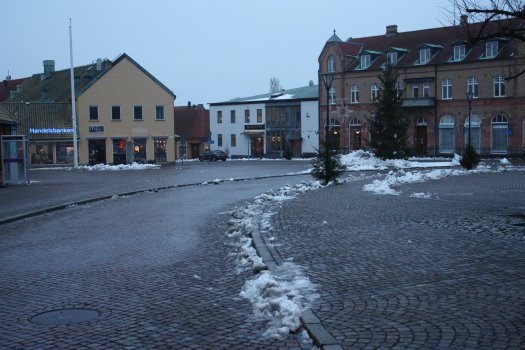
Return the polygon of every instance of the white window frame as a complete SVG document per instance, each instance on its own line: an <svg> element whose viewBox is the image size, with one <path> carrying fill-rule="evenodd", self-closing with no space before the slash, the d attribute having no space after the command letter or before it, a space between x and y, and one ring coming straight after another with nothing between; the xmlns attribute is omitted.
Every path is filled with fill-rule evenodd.
<svg viewBox="0 0 525 350"><path fill-rule="evenodd" d="M467 93L472 93L473 98L478 98L479 96L479 81L477 77L475 76L471 76L467 78Z"/></svg>
<svg viewBox="0 0 525 350"><path fill-rule="evenodd" d="M371 86L371 94L370 99L371 101L375 101L377 100L379 96L379 92L380 90L378 84L374 83Z"/></svg>
<svg viewBox="0 0 525 350"><path fill-rule="evenodd" d="M499 44L497 40L490 40L485 43L485 58L495 58L497 55L499 51Z"/></svg>
<svg viewBox="0 0 525 350"><path fill-rule="evenodd" d="M422 97L429 97L430 95L430 82L428 81L424 81L422 84Z"/></svg>
<svg viewBox="0 0 525 350"><path fill-rule="evenodd" d="M328 60L327 69L329 73L334 73L336 70L336 60L334 56L332 55L331 54L328 58Z"/></svg>
<svg viewBox="0 0 525 350"><path fill-rule="evenodd" d="M462 44L460 45L454 45L453 52L453 60L456 61L461 61L465 58L466 46Z"/></svg>
<svg viewBox="0 0 525 350"><path fill-rule="evenodd" d="M356 104L354 103L359 103L359 86L356 84L355 84L351 86L350 94L351 100L350 102Z"/></svg>
<svg viewBox="0 0 525 350"><path fill-rule="evenodd" d="M334 86L332 86L329 91L329 99L328 103L330 104L334 104L335 103L336 95L336 90Z"/></svg>
<svg viewBox="0 0 525 350"><path fill-rule="evenodd" d="M475 149L479 155L481 147L481 118L475 114L471 114L472 120L470 124L472 129L471 130L471 146ZM467 146L468 142L469 117L466 117L464 125L464 146Z"/></svg>
<svg viewBox="0 0 525 350"><path fill-rule="evenodd" d="M505 97L505 77L501 75L495 75L493 79L493 97Z"/></svg>
<svg viewBox="0 0 525 350"><path fill-rule="evenodd" d="M412 84L412 98L419 98L419 84Z"/></svg>
<svg viewBox="0 0 525 350"><path fill-rule="evenodd" d="M506 154L508 149L508 136L506 133L509 124L508 119L505 115L501 114L496 114L498 115L494 115L491 121L491 154ZM496 135L499 135L502 134L504 138L504 147L499 148L495 147L495 141ZM498 131L498 133L495 132Z"/></svg>
<svg viewBox="0 0 525 350"><path fill-rule="evenodd" d="M419 51L419 63L421 64L425 64L429 62L431 58L431 49L429 48L421 48Z"/></svg>
<svg viewBox="0 0 525 350"><path fill-rule="evenodd" d="M452 80L450 79L443 79L442 82L442 99L444 100L448 100L452 99Z"/></svg>
<svg viewBox="0 0 525 350"><path fill-rule="evenodd" d="M449 115L444 115L446 116L441 117L439 124L439 147L440 153L451 154L455 153L455 121L453 117ZM452 131L451 135L447 139L451 139L451 144L444 146L445 136L445 129L450 133L450 129Z"/></svg>
<svg viewBox="0 0 525 350"><path fill-rule="evenodd" d="M364 54L366 55L361 55L360 60L360 69L365 69L369 67L371 63L371 56L368 54Z"/></svg>
<svg viewBox="0 0 525 350"><path fill-rule="evenodd" d="M391 65L393 65L397 64L398 60L398 55L397 51L392 51L387 53L387 63Z"/></svg>

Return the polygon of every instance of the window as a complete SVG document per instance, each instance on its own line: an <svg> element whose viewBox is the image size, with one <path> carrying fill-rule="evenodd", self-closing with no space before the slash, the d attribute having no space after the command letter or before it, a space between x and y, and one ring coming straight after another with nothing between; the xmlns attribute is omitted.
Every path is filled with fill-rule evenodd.
<svg viewBox="0 0 525 350"><path fill-rule="evenodd" d="M94 120L98 120L99 117L98 112L98 106L90 106L89 109L89 120L93 121Z"/></svg>
<svg viewBox="0 0 525 350"><path fill-rule="evenodd" d="M424 81L423 84L423 89L422 93L423 97L429 97L430 86L430 82L428 81Z"/></svg>
<svg viewBox="0 0 525 350"><path fill-rule="evenodd" d="M419 85L417 84L412 84L412 98L418 98L419 96Z"/></svg>
<svg viewBox="0 0 525 350"><path fill-rule="evenodd" d="M507 153L508 141L508 137L507 133L508 127L508 119L503 115L499 114L494 116L492 120L491 137L491 153Z"/></svg>
<svg viewBox="0 0 525 350"><path fill-rule="evenodd" d="M473 114L471 115L470 124L471 129L470 132L470 141L472 146L479 154L480 152L481 128L480 130L481 124L481 120L478 115ZM467 146L469 141L469 117L467 117L464 124L464 146Z"/></svg>
<svg viewBox="0 0 525 350"><path fill-rule="evenodd" d="M439 125L439 145L440 153L450 153L450 154L455 152L455 146L454 142L455 136L454 130L455 122L453 117L449 115L446 115L441 118Z"/></svg>
<svg viewBox="0 0 525 350"><path fill-rule="evenodd" d="M371 62L371 56L369 55L362 55L360 58L360 67L361 69L365 69L369 67Z"/></svg>
<svg viewBox="0 0 525 350"><path fill-rule="evenodd" d="M236 134L231 134L231 147L236 147Z"/></svg>
<svg viewBox="0 0 525 350"><path fill-rule="evenodd" d="M232 125L234 123L236 123L236 112L235 110L231 110L231 121Z"/></svg>
<svg viewBox="0 0 525 350"><path fill-rule="evenodd" d="M126 141L125 137L120 139L114 139L112 140L113 144L113 164L125 164L126 162Z"/></svg>
<svg viewBox="0 0 525 350"><path fill-rule="evenodd" d="M167 139L165 138L155 138L154 141L154 160L156 163L160 163L168 161L167 160Z"/></svg>
<svg viewBox="0 0 525 350"><path fill-rule="evenodd" d="M112 120L119 120L121 119L120 112L120 106L112 106Z"/></svg>
<svg viewBox="0 0 525 350"><path fill-rule="evenodd" d="M371 101L376 101L378 99L379 95L379 86L375 83L371 85Z"/></svg>
<svg viewBox="0 0 525 350"><path fill-rule="evenodd" d="M460 61L464 59L465 55L465 45L455 45L453 51L453 60L456 61Z"/></svg>
<svg viewBox="0 0 525 350"><path fill-rule="evenodd" d="M493 96L496 97L504 97L505 95L505 79L502 75L498 75L493 78Z"/></svg>
<svg viewBox="0 0 525 350"><path fill-rule="evenodd" d="M223 139L222 134L218 134L217 136L218 140L217 138L218 147L222 147L223 143Z"/></svg>
<svg viewBox="0 0 525 350"><path fill-rule="evenodd" d="M330 101L329 102L330 104L334 104L335 98L336 100L336 91L335 87L332 86L329 91L329 97Z"/></svg>
<svg viewBox="0 0 525 350"><path fill-rule="evenodd" d="M251 110L247 109L245 111L245 123L250 123L250 111Z"/></svg>
<svg viewBox="0 0 525 350"><path fill-rule="evenodd" d="M164 106L156 106L155 113L156 116L156 120L163 120L165 119L164 110Z"/></svg>
<svg viewBox="0 0 525 350"><path fill-rule="evenodd" d="M262 123L262 109L257 109L257 123Z"/></svg>
<svg viewBox="0 0 525 350"><path fill-rule="evenodd" d="M136 139L133 139L134 160L138 163L142 163L142 164L146 163L147 159L147 155L146 151L147 151L146 143L146 139L144 138L140 138Z"/></svg>
<svg viewBox="0 0 525 350"><path fill-rule="evenodd" d="M493 58L497 56L498 50L498 41L489 41L485 43L485 58Z"/></svg>
<svg viewBox="0 0 525 350"><path fill-rule="evenodd" d="M143 120L142 106L134 106L134 120Z"/></svg>
<svg viewBox="0 0 525 350"><path fill-rule="evenodd" d="M336 70L336 61L335 59L331 54L328 59L328 72L331 73L335 72Z"/></svg>
<svg viewBox="0 0 525 350"><path fill-rule="evenodd" d="M442 80L442 99L452 99L452 80L450 79L446 79Z"/></svg>
<svg viewBox="0 0 525 350"><path fill-rule="evenodd" d="M476 77L468 77L467 80L467 93L472 93L474 98L478 98L479 96L479 85L478 78Z"/></svg>
<svg viewBox="0 0 525 350"><path fill-rule="evenodd" d="M429 62L431 57L431 52L430 48L424 48L419 50L419 63L421 64L425 64Z"/></svg>
<svg viewBox="0 0 525 350"><path fill-rule="evenodd" d="M388 52L387 55L387 64L391 65L395 65L396 64L398 60L398 56L396 51L392 51L394 52Z"/></svg>
<svg viewBox="0 0 525 350"><path fill-rule="evenodd" d="M217 123L220 124L222 123L222 111L217 111Z"/></svg>
<svg viewBox="0 0 525 350"><path fill-rule="evenodd" d="M351 103L359 103L359 89L358 85L355 84L351 86Z"/></svg>

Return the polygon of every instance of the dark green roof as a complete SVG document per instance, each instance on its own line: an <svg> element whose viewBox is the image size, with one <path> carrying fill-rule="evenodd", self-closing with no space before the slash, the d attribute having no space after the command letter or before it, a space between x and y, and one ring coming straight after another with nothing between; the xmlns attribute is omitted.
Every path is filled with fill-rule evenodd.
<svg viewBox="0 0 525 350"><path fill-rule="evenodd" d="M336 34L336 32L334 28L334 32L333 34L327 41L327 43L332 42L342 42L342 41Z"/></svg>
<svg viewBox="0 0 525 350"><path fill-rule="evenodd" d="M237 98L230 100L222 102L212 103L209 105L225 105L229 104L252 103L259 103L284 102L292 100L317 100L319 97L319 90L318 85L310 85L308 86L280 91L275 93L269 93L252 96L243 98Z"/></svg>

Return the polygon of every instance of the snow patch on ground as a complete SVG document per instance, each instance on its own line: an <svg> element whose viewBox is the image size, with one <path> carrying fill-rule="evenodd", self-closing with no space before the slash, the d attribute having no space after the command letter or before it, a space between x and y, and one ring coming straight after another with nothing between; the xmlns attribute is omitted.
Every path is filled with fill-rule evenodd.
<svg viewBox="0 0 525 350"><path fill-rule="evenodd" d="M300 326L300 316L319 295L315 292L315 287L303 273L302 267L289 260L271 271L255 250L252 235L256 232L267 232L271 230L271 219L283 202L292 199L305 192L323 187L318 180L292 186L288 185L281 188L277 191L270 191L255 197L254 201L235 211L232 216L227 234L230 246L234 248L232 255L238 273L251 270L257 276L246 281L239 295L251 301L254 315L257 319L266 321L266 329L263 336L279 339L285 339L290 331L296 331ZM270 241L275 241L276 237L271 237Z"/></svg>
<svg viewBox="0 0 525 350"><path fill-rule="evenodd" d="M140 164L135 162L131 164L110 165L106 164L98 164L90 166L84 165L79 166L76 168L69 168L69 170L73 170L96 171L111 171L134 170L141 170L160 169L161 165L155 164Z"/></svg>
<svg viewBox="0 0 525 350"><path fill-rule="evenodd" d="M405 169L409 168L448 167L459 164L455 160L449 161L451 160L440 159L440 161L427 161L423 162L419 161L405 160L394 159L390 160L382 160L378 158L371 152L360 150L358 150L341 156L342 163L346 166L348 171L373 170L384 170L390 168Z"/></svg>
<svg viewBox="0 0 525 350"><path fill-rule="evenodd" d="M429 193L413 193L408 197L417 198L425 199L429 199L431 198L431 194Z"/></svg>

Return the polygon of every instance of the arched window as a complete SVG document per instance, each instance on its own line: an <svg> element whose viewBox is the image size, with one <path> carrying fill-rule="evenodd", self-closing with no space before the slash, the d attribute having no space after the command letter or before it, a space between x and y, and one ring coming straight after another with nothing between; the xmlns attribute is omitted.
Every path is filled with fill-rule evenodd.
<svg viewBox="0 0 525 350"><path fill-rule="evenodd" d="M454 153L455 149L455 131L454 133L455 127L455 121L453 117L449 115L446 115L441 118L439 125L439 143L440 153L447 153L449 154Z"/></svg>
<svg viewBox="0 0 525 350"><path fill-rule="evenodd" d="M335 72L336 70L336 60L334 56L332 55L331 54L328 58L328 72L331 73Z"/></svg>
<svg viewBox="0 0 525 350"><path fill-rule="evenodd" d="M424 117L420 117L419 119L418 117L417 123L416 121L417 126L427 126L427 123Z"/></svg>
<svg viewBox="0 0 525 350"><path fill-rule="evenodd" d="M501 114L497 114L492 118L491 129L491 153L499 153L497 154L507 153L508 143L508 137L507 133L508 129L508 120L506 116Z"/></svg>
<svg viewBox="0 0 525 350"><path fill-rule="evenodd" d="M481 128L481 120L479 116L472 114L471 116L470 125L471 128L470 133L470 141L473 148L479 153L480 153ZM463 132L464 146L467 146L469 141L469 117L467 117L464 124Z"/></svg>
<svg viewBox="0 0 525 350"><path fill-rule="evenodd" d="M350 120L349 126L350 132L350 149L353 150L357 150L361 148L361 136L362 138L361 122L359 118L355 117Z"/></svg>

